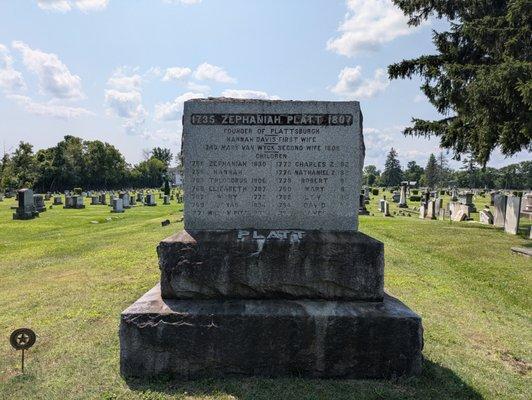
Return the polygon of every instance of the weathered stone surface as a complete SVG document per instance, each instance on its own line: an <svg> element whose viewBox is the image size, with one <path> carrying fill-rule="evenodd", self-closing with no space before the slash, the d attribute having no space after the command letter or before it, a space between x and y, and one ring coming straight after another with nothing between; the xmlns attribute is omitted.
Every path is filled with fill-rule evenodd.
<svg viewBox="0 0 532 400"><path fill-rule="evenodd" d="M362 170L365 150L362 133L362 117L359 102L276 101L212 98L188 100L184 105L183 128L183 149L186 174L184 183L185 195L184 221L186 230L213 229L290 229L357 230L358 222L356 208L362 180Z"/></svg>
<svg viewBox="0 0 532 400"><path fill-rule="evenodd" d="M449 202L450 217L452 221L458 222L468 220L470 217L469 210L469 206L467 205L456 202L451 202L450 204Z"/></svg>
<svg viewBox="0 0 532 400"><path fill-rule="evenodd" d="M256 230L232 230L228 231L183 231L164 240L158 246L159 263L161 271L162 298L186 299L197 298L303 298L369 300L377 301L383 299L384 252L382 243L359 232L282 231Z"/></svg>
<svg viewBox="0 0 532 400"><path fill-rule="evenodd" d="M172 376L181 379L246 375L257 376L293 376L328 378L386 378L420 373L423 344L421 318L396 299L386 296L383 302L352 302L293 300L161 300L158 285L122 313L120 327L120 366L122 375L132 377Z"/></svg>
<svg viewBox="0 0 532 400"><path fill-rule="evenodd" d="M503 228L505 224L506 207L507 203L507 196L503 194L495 194L494 197L494 226Z"/></svg>
<svg viewBox="0 0 532 400"><path fill-rule="evenodd" d="M516 235L519 230L520 211L521 205L521 197L515 196L508 196L507 201L505 219L504 228L505 232Z"/></svg>
<svg viewBox="0 0 532 400"><path fill-rule="evenodd" d="M490 225L494 224L493 223L493 216L490 210L488 209L484 209L479 212L479 219L480 223Z"/></svg>

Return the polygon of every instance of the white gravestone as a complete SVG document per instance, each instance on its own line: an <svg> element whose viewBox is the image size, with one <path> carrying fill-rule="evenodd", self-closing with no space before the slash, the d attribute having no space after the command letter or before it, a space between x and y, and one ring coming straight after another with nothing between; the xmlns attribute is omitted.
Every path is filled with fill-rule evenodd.
<svg viewBox="0 0 532 400"><path fill-rule="evenodd" d="M519 229L519 225L521 202L521 197L517 196L508 196L507 200L505 220L504 227L505 232L516 235Z"/></svg>

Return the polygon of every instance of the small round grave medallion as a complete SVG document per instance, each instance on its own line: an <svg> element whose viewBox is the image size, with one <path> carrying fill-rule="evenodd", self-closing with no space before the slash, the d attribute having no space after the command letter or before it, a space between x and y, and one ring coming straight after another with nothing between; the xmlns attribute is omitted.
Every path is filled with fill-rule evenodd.
<svg viewBox="0 0 532 400"><path fill-rule="evenodd" d="M35 344L36 338L35 332L28 328L19 328L12 332L10 339L10 343L14 349L19 350L25 350L31 348Z"/></svg>

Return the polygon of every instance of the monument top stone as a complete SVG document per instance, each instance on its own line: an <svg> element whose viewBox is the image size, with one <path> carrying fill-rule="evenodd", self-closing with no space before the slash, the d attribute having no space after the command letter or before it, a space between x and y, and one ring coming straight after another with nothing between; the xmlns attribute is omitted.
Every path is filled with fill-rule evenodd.
<svg viewBox="0 0 532 400"><path fill-rule="evenodd" d="M269 229L291 229L337 231L356 231L358 227L358 207L364 157L364 147L362 131L362 117L359 102L275 101L210 98L185 101L183 121L183 150L185 170L185 230Z"/></svg>

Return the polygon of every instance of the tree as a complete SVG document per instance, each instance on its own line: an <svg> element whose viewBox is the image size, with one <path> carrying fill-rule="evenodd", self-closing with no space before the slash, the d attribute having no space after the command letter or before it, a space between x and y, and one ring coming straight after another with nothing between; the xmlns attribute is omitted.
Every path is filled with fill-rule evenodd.
<svg viewBox="0 0 532 400"><path fill-rule="evenodd" d="M32 187L35 181L37 174L35 167L35 160L33 152L33 146L29 143L21 141L18 147L15 151L12 158L13 171L18 187Z"/></svg>
<svg viewBox="0 0 532 400"><path fill-rule="evenodd" d="M436 157L431 153L429 157L427 165L425 169L425 177L424 181L426 185L430 188L435 188L438 181L439 172L438 169L438 165L436 159Z"/></svg>
<svg viewBox="0 0 532 400"><path fill-rule="evenodd" d="M402 180L402 172L401 168L400 163L397 157L397 153L395 149L391 148L386 160L384 170L381 177L383 185L388 186L396 186L400 184Z"/></svg>
<svg viewBox="0 0 532 400"><path fill-rule="evenodd" d="M370 186L374 185L379 177L381 172L377 169L375 165L367 165L364 169L363 174L364 184Z"/></svg>
<svg viewBox="0 0 532 400"><path fill-rule="evenodd" d="M163 162L166 166L168 168L173 158L173 156L170 150L166 148L154 147L151 152L151 156Z"/></svg>
<svg viewBox="0 0 532 400"><path fill-rule="evenodd" d="M450 31L433 32L433 40L438 53L404 61L388 66L390 79L405 78L419 75L425 80L421 88L429 100L444 117L440 120L430 121L414 118L412 126L405 129L403 134L429 137L433 135L440 138L440 147L453 150L455 158L459 159L462 154L470 153L484 167L494 148L499 147L503 154L509 156L526 149L532 150L531 114L532 102L532 52L531 9L529 0L458 1L452 0L392 0L409 18L409 25L416 26L433 15L449 19Z"/></svg>
<svg viewBox="0 0 532 400"><path fill-rule="evenodd" d="M415 162L417 161L411 161L407 163L407 168L404 173L404 179L411 182L420 182L421 178L424 173L424 169Z"/></svg>
<svg viewBox="0 0 532 400"><path fill-rule="evenodd" d="M441 187L447 186L448 184L450 172L448 161L446 157L443 152L440 152L437 158L438 170L438 175L437 184Z"/></svg>

